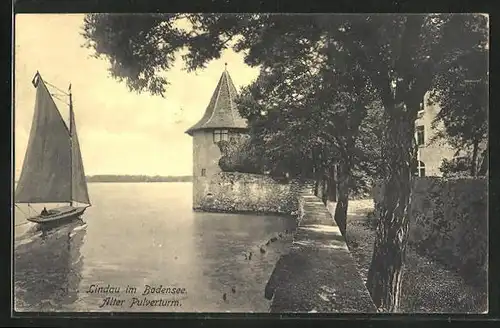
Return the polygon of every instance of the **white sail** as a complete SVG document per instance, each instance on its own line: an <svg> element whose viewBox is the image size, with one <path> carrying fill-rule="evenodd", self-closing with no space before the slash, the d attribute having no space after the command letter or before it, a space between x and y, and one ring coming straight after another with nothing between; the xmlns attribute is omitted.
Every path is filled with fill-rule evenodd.
<svg viewBox="0 0 500 328"><path fill-rule="evenodd" d="M35 110L27 148L22 170L15 194L15 203L59 203L75 201L81 203L90 204L84 170L76 128L73 110L70 98L70 128L67 127L45 83L37 72L34 82L37 88Z"/></svg>
<svg viewBox="0 0 500 328"><path fill-rule="evenodd" d="M15 203L51 203L70 202L72 197L71 182L71 141L69 131L43 80L38 75L35 107L32 125L22 169L15 194Z"/></svg>
<svg viewBox="0 0 500 328"><path fill-rule="evenodd" d="M72 200L77 202L86 204L90 204L90 202L84 170L79 143L77 133L73 109L70 102L70 129L72 136Z"/></svg>

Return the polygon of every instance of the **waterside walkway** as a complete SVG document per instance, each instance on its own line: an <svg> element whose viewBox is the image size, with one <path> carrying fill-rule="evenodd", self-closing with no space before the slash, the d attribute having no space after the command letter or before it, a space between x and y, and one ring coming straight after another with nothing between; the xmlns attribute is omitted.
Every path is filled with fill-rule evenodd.
<svg viewBox="0 0 500 328"><path fill-rule="evenodd" d="M368 313L377 311L359 273L354 259L348 250L346 242L333 218L319 198L313 195L308 189L304 189L299 197L299 204L300 220L290 252L279 259L264 292L267 299L272 299L271 312Z"/></svg>

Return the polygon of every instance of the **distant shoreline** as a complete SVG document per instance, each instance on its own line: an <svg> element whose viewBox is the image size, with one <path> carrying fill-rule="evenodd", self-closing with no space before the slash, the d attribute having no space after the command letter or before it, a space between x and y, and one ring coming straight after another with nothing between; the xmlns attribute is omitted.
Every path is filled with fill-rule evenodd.
<svg viewBox="0 0 500 328"><path fill-rule="evenodd" d="M192 182L192 176L156 176L134 175L96 175L92 176L87 176L86 179L87 183L145 183L168 182ZM16 179L15 184L19 183Z"/></svg>
<svg viewBox="0 0 500 328"><path fill-rule="evenodd" d="M92 176L87 176L87 183L93 183L97 182L102 183L143 183L166 182L192 182L192 176L154 176L132 175L96 175Z"/></svg>
<svg viewBox="0 0 500 328"><path fill-rule="evenodd" d="M192 182L192 180L188 180L190 181L87 181L87 183L169 183L186 182Z"/></svg>

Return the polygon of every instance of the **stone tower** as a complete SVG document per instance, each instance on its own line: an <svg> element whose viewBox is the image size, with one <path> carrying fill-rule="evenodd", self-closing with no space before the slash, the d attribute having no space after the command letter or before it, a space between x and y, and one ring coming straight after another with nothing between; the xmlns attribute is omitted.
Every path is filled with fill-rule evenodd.
<svg viewBox="0 0 500 328"><path fill-rule="evenodd" d="M236 89L228 72L226 63L226 68L223 72L203 116L199 122L185 132L193 137L193 209L199 209L203 200L207 195L209 182L211 177L221 171L218 165L221 153L217 143L222 140L228 140L232 137L239 137L247 131L247 121L241 117L236 107L235 99L237 94Z"/></svg>

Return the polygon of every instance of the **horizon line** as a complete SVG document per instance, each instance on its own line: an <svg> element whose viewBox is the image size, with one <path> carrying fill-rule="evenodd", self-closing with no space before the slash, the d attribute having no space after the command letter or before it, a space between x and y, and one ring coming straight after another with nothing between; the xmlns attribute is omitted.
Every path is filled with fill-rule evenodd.
<svg viewBox="0 0 500 328"><path fill-rule="evenodd" d="M138 177L193 177L193 175L157 175L137 174L94 174L92 175L87 175L85 176L86 178L100 176L119 176ZM14 179L14 182L18 182L19 181L18 177L17 179Z"/></svg>

